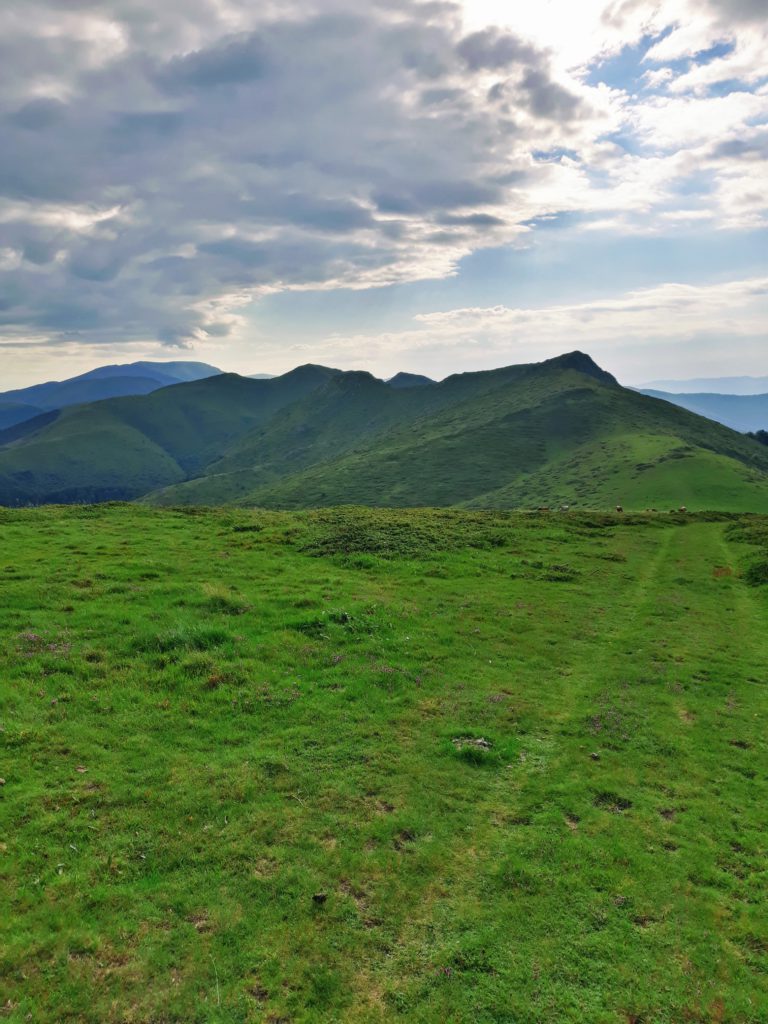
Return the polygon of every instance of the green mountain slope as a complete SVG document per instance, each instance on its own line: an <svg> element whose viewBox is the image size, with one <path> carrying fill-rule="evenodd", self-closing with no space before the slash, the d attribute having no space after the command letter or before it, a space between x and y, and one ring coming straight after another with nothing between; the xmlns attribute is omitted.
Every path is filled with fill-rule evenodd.
<svg viewBox="0 0 768 1024"><path fill-rule="evenodd" d="M398 424L412 419L415 402L403 393L392 394L387 384L364 372L335 373L321 386L305 397L278 411L274 416L245 433L228 447L224 455L206 466L205 474L171 489L167 495L158 495L156 503L219 504L237 501L258 487L321 462L335 458L341 453L360 444L363 438L380 435Z"/></svg>
<svg viewBox="0 0 768 1024"><path fill-rule="evenodd" d="M351 503L398 506L462 504L475 507L513 507L560 503L583 505L622 503L632 507L713 507L731 509L768 509L768 458L759 445L717 424L622 388L583 354L575 353L542 364L457 376L427 388L386 393L370 378L358 401L347 393L348 381L333 382L341 408L333 415L333 401L323 403L324 391L316 393L300 407L289 409L259 431L258 444L243 442L201 478L149 496L157 504L216 504L222 501L287 508Z"/></svg>
<svg viewBox="0 0 768 1024"><path fill-rule="evenodd" d="M471 397L475 400L502 382L519 378L529 368L513 367L489 373L473 373L457 375L434 387L397 389L365 372L337 372L328 377L325 383L299 401L280 410L277 414L246 433L231 445L223 456L206 466L204 474L152 497L155 504L221 504L246 499L255 489L330 460L399 428Z"/></svg>
<svg viewBox="0 0 768 1024"><path fill-rule="evenodd" d="M92 501L135 498L160 487L183 480L220 455L231 441L320 385L337 371L308 365L274 380L252 380L229 374L162 389L146 396L114 399L52 412L0 434L0 504Z"/></svg>
<svg viewBox="0 0 768 1024"><path fill-rule="evenodd" d="M163 505L232 504L293 508L347 504L410 506L526 507L564 503L576 506L678 507L768 511L768 450L751 439L676 406L624 388L583 353L573 353L541 363L454 376L424 387L396 388L367 374L306 365L277 378L260 381L228 374L158 390L147 396L114 399L50 413L0 433L0 501L10 504L140 498Z"/></svg>
<svg viewBox="0 0 768 1024"><path fill-rule="evenodd" d="M469 398L439 413L418 420L333 461L316 466L272 484L263 485L243 497L243 502L278 507L351 503L400 506L462 504L477 507L513 507L560 503L579 505L624 503L633 507L680 505L735 509L768 509L768 457L753 441L674 406L641 396L556 360L528 369L523 379L504 382L481 398Z"/></svg>

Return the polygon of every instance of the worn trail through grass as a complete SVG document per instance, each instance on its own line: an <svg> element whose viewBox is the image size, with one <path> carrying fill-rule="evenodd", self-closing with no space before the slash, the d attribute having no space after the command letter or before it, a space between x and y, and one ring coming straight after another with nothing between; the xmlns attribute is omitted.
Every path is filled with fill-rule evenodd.
<svg viewBox="0 0 768 1024"><path fill-rule="evenodd" d="M763 519L728 522L665 516L635 518L345 510L296 515L242 511L188 513L116 507L7 513L0 524L2 747L2 1002L8 1020L107 1022L460 1022L464 1024L678 1024L682 1021L757 1024L768 1018L765 809L768 798L765 722L768 644L766 587L747 587L742 571L768 531Z"/></svg>

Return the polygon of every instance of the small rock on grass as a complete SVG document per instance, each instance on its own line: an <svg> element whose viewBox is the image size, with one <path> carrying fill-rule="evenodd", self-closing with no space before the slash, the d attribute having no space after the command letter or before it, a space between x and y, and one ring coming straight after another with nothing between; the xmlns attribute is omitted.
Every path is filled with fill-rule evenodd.
<svg viewBox="0 0 768 1024"><path fill-rule="evenodd" d="M489 741L484 738L455 737L451 742L459 749L467 747L473 747L484 750L490 750L492 745Z"/></svg>

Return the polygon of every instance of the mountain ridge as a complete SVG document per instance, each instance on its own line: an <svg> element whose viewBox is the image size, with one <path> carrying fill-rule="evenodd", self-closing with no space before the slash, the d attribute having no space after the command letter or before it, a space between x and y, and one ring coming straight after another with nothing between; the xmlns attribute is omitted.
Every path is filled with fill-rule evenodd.
<svg viewBox="0 0 768 1024"><path fill-rule="evenodd" d="M35 417L41 413L110 398L148 394L161 388L184 382L189 382L221 374L220 370L206 363L184 361L156 362L141 361L127 364L114 364L97 367L80 375L60 381L50 381L0 393L0 429Z"/></svg>
<svg viewBox="0 0 768 1024"><path fill-rule="evenodd" d="M521 507L559 502L584 506L600 504L666 505L768 511L768 450L758 443L684 409L625 388L583 352L574 351L542 362L455 374L428 386L397 388L365 371L347 371L306 363L278 377L257 380L229 373L172 385L143 396L119 397L63 409L0 432L0 502L11 505L120 499L167 505L234 504L293 508L338 504Z"/></svg>

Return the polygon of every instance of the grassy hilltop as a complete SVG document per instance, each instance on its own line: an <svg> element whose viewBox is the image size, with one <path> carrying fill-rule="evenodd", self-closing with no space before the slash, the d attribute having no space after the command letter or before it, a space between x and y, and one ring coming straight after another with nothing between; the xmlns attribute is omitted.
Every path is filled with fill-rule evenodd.
<svg viewBox="0 0 768 1024"><path fill-rule="evenodd" d="M343 372L310 364L268 381L226 374L155 390L152 394L112 399L55 410L0 431L0 504L18 505L139 499L162 506L231 504L275 508L301 508L350 504L397 507L446 506L517 508L564 503L579 507L688 508L768 512L768 448L735 431L671 404L625 389L583 353L574 352L542 363L455 375L439 383L414 379L387 383L363 372Z"/></svg>
<svg viewBox="0 0 768 1024"><path fill-rule="evenodd" d="M765 844L768 520L758 517L529 515L500 512L338 509L308 513L176 510L107 506L0 511L2 758L0 793L2 1015L15 1024L163 1022L227 1024L408 1021L420 1024L681 1024L757 1024L768 1019Z"/></svg>

